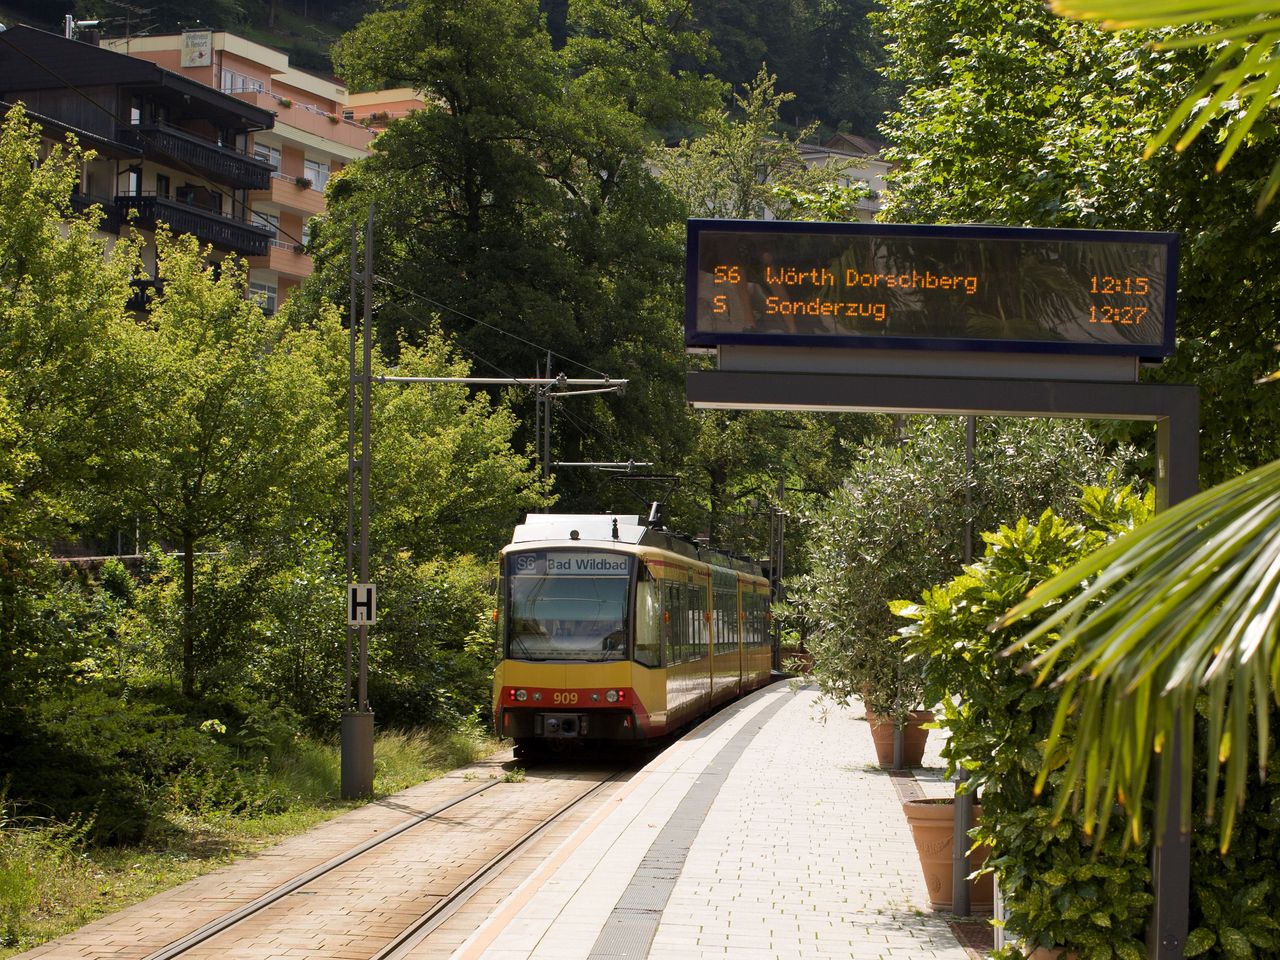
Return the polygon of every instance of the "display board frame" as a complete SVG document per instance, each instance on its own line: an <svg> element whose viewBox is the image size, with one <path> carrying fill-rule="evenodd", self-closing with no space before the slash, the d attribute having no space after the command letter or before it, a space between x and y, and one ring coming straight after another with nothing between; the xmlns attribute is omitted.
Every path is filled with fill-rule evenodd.
<svg viewBox="0 0 1280 960"><path fill-rule="evenodd" d="M1174 354L1178 271L1178 234L1162 232L989 226L985 225L921 225L705 219L693 218L687 222L685 346L694 350L741 344L786 347L840 347L866 349L961 351L1126 357L1155 362ZM1079 340L1029 339L975 336L879 335L779 330L740 330L710 329L706 321L707 290L699 291L699 278L708 274L701 262L704 234L734 234L755 242L763 235L777 236L784 251L787 239L805 235L854 240L922 241L936 250L955 243L958 259L965 244L1015 241L1022 244L1069 245L1084 248L1105 244L1158 247L1163 273L1159 278L1164 303L1151 316L1162 325L1157 337L1147 342L1087 342Z"/></svg>

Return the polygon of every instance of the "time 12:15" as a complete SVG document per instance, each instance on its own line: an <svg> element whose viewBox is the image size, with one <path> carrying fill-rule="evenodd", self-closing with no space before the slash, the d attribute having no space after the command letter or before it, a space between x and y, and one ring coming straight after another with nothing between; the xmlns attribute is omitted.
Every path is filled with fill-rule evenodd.
<svg viewBox="0 0 1280 960"><path fill-rule="evenodd" d="M1090 294L1113 295L1129 295L1142 296L1148 294L1150 286L1148 277L1141 276L1135 277L1131 276L1121 277L1092 275Z"/></svg>

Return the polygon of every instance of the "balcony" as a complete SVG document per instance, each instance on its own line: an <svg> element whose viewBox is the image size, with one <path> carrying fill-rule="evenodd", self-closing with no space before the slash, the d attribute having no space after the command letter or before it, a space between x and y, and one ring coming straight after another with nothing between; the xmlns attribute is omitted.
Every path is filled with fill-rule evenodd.
<svg viewBox="0 0 1280 960"><path fill-rule="evenodd" d="M128 126L118 130L118 140L143 150L146 158L167 161L171 165L197 171L215 182L235 188L264 189L269 187L272 168L269 164L233 149L224 147L168 124L157 123Z"/></svg>
<svg viewBox="0 0 1280 960"><path fill-rule="evenodd" d="M249 258L250 269L265 269L273 271L285 278L300 281L310 276L314 268L311 256L303 252L294 243L272 239L269 243L269 248L265 256Z"/></svg>
<svg viewBox="0 0 1280 960"><path fill-rule="evenodd" d="M118 235L120 227L120 216L117 208L111 197L93 197L77 191L72 193L70 200L73 211L79 214L85 214L94 204L99 205L103 212L103 216L99 222L97 230Z"/></svg>
<svg viewBox="0 0 1280 960"><path fill-rule="evenodd" d="M308 104L301 103L263 91L234 91L233 96L247 103L274 112L278 119L276 132L287 138L287 133L279 130L278 125L283 123L300 130L363 154L368 152L372 140L376 132L363 125ZM335 105L334 110L341 108Z"/></svg>
<svg viewBox="0 0 1280 960"><path fill-rule="evenodd" d="M268 253L271 230L229 218L220 214L167 198L145 194L116 196L115 204L122 221L131 222L140 228L154 230L159 222L166 223L174 233L194 235L201 242L245 256L263 256Z"/></svg>
<svg viewBox="0 0 1280 960"><path fill-rule="evenodd" d="M131 294L126 306L131 311L140 313L146 311L153 300L162 294L162 281L155 279L136 279L131 282Z"/></svg>
<svg viewBox="0 0 1280 960"><path fill-rule="evenodd" d="M259 202L269 202L287 210L302 214L306 217L322 214L325 209L325 197L323 191L298 185L296 177L272 172L269 190L251 192L249 199L256 209Z"/></svg>

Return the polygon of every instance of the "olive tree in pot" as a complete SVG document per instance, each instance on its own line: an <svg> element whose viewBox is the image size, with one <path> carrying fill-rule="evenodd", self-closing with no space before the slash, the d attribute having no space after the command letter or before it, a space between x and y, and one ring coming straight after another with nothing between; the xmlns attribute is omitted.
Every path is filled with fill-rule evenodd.
<svg viewBox="0 0 1280 960"><path fill-rule="evenodd" d="M919 601L894 603L894 612L912 622L900 631L911 662L919 663L926 697L941 704L939 722L950 734L942 751L950 772L961 767L969 773L963 788L982 794L981 812L971 838L991 851L986 865L995 872L1007 909L1004 929L1026 947L1010 947L997 955L1011 960L1035 949L1067 951L1062 956L1138 958L1145 956L1142 937L1151 901L1146 837L1128 837L1118 816L1114 829L1090 838L1077 815L1054 816L1061 768L1041 778L1042 747L1054 723L1059 689L1041 685L1023 669L1039 650L1030 647L1011 657L1003 653L1023 630L991 631L990 626L1032 588L1150 514L1151 498L1134 497L1129 488L1110 490L1086 488L1080 502L1086 522L1071 522L1050 511L984 535L984 556L950 581L924 591ZM1064 729L1064 744L1070 741L1073 722Z"/></svg>
<svg viewBox="0 0 1280 960"><path fill-rule="evenodd" d="M806 575L788 583L791 612L813 626L807 644L814 658L813 676L823 693L841 705L862 697L870 716L888 720L887 740L897 723L912 728L911 713L936 702L922 688L920 662L906 663L896 632L901 624L888 605L897 598L918 596L927 586L947 581L962 565L966 522L972 520L975 530L994 528L1001 520L1039 511L1051 503L1072 503L1081 484L1129 471L1137 456L1131 449L1110 450L1078 422L983 418L979 425L973 472L965 464L965 424L960 418L914 417L904 422L900 435L868 446L839 488L799 518L806 528Z"/></svg>

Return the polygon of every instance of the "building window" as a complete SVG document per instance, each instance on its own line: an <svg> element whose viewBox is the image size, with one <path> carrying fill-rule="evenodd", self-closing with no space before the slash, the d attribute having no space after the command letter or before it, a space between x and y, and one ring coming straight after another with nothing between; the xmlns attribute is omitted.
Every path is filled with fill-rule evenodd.
<svg viewBox="0 0 1280 960"><path fill-rule="evenodd" d="M303 247L309 246L312 232L312 219L308 218L302 225L300 242Z"/></svg>
<svg viewBox="0 0 1280 960"><path fill-rule="evenodd" d="M243 75L231 70L223 68L220 75L220 90L224 93L231 93L254 92L261 93L265 92L265 83L259 79Z"/></svg>
<svg viewBox="0 0 1280 960"><path fill-rule="evenodd" d="M265 227L270 230L273 237L278 236L279 228L279 214L272 214L253 211L253 221L256 225Z"/></svg>
<svg viewBox="0 0 1280 960"><path fill-rule="evenodd" d="M314 161L309 159L304 161L305 175L306 179L310 180L312 189L323 192L329 176L329 166L327 162Z"/></svg>
<svg viewBox="0 0 1280 960"><path fill-rule="evenodd" d="M275 314L277 307L277 287L275 283L267 282L251 281L249 285L250 297L258 302L265 314L270 316Z"/></svg>
<svg viewBox="0 0 1280 960"><path fill-rule="evenodd" d="M158 197L167 199L170 194L170 179L167 175L161 174L157 174L155 192Z"/></svg>
<svg viewBox="0 0 1280 960"><path fill-rule="evenodd" d="M254 143L253 156L257 159L271 164L274 169L279 170L281 161L281 152L280 148L275 147L260 143Z"/></svg>

